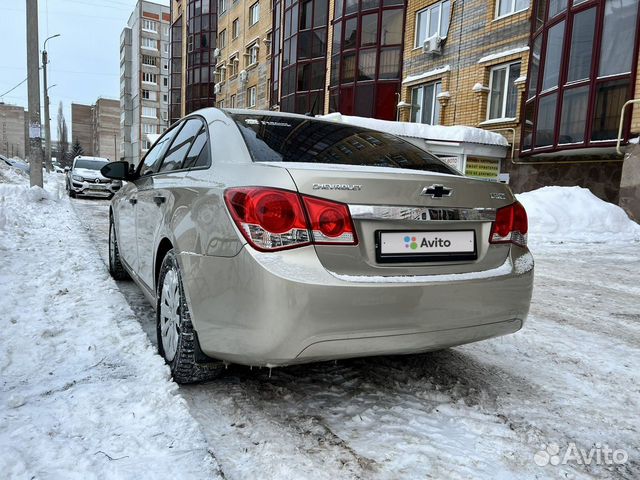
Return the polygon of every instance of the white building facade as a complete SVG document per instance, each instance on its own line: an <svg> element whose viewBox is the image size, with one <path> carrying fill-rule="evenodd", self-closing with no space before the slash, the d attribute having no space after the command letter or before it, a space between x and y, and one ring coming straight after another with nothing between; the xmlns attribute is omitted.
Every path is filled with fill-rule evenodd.
<svg viewBox="0 0 640 480"><path fill-rule="evenodd" d="M169 41L170 19L169 7L144 0L139 0L129 19L128 24L122 32L120 46L120 98L121 118L120 122L122 139L120 151L120 159L137 165L151 145L151 138L165 131L168 126L169 63Z"/></svg>

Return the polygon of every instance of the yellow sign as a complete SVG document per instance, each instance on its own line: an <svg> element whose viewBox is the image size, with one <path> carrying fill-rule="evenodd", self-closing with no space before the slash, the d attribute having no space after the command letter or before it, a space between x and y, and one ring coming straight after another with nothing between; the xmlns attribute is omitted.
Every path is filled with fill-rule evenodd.
<svg viewBox="0 0 640 480"><path fill-rule="evenodd" d="M499 161L485 158L470 158L468 157L466 162L465 175L473 177L488 179L493 179L497 180L499 175Z"/></svg>

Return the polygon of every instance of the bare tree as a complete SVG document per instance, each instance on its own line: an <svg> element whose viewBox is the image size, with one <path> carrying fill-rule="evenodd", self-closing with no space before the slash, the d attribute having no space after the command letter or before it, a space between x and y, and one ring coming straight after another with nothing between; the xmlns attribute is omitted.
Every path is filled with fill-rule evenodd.
<svg viewBox="0 0 640 480"><path fill-rule="evenodd" d="M62 102L60 101L58 111L57 125L58 139L58 161L62 166L68 166L69 156L68 127L64 115Z"/></svg>

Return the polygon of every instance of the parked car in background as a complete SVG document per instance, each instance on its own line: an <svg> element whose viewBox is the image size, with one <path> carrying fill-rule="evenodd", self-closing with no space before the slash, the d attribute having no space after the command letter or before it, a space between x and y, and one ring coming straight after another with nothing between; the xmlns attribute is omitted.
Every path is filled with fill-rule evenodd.
<svg viewBox="0 0 640 480"><path fill-rule="evenodd" d="M30 168L29 164L23 161L13 158L8 158L0 154L0 159L5 163L15 169L29 174Z"/></svg>
<svg viewBox="0 0 640 480"><path fill-rule="evenodd" d="M223 110L208 108L190 115L166 130L134 171L126 162L109 163L101 171L106 177L128 181L111 201L109 236L109 270L117 280L131 276L156 308L158 347L178 383L200 380L223 370L221 361L256 366L275 366L362 356L424 352L512 333L522 328L529 309L533 283L533 260L527 246L527 215L507 185L466 178L429 153L395 135L304 116L247 110Z"/></svg>
<svg viewBox="0 0 640 480"><path fill-rule="evenodd" d="M73 161L71 169L67 171L65 180L66 186L69 196L74 197L78 195L111 198L122 186L121 180L113 180L105 177L101 174L100 169L110 162L106 158L87 156L77 156Z"/></svg>

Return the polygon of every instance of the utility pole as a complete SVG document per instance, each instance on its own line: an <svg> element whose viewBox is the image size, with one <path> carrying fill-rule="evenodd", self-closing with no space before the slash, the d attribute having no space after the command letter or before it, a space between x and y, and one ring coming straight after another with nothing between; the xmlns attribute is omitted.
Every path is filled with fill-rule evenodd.
<svg viewBox="0 0 640 480"><path fill-rule="evenodd" d="M60 33L47 38L44 43L42 54L43 81L44 85L43 87L44 95L44 116L45 140L46 144L45 155L45 164L47 172L52 171L51 156L51 140L50 123L48 86L47 85L47 70L48 56L46 48L47 41L60 36Z"/></svg>
<svg viewBox="0 0 640 480"><path fill-rule="evenodd" d="M26 0L27 59L28 69L28 97L29 119L29 145L30 185L43 187L42 161L42 146L40 112L39 46L38 35L38 0Z"/></svg>

